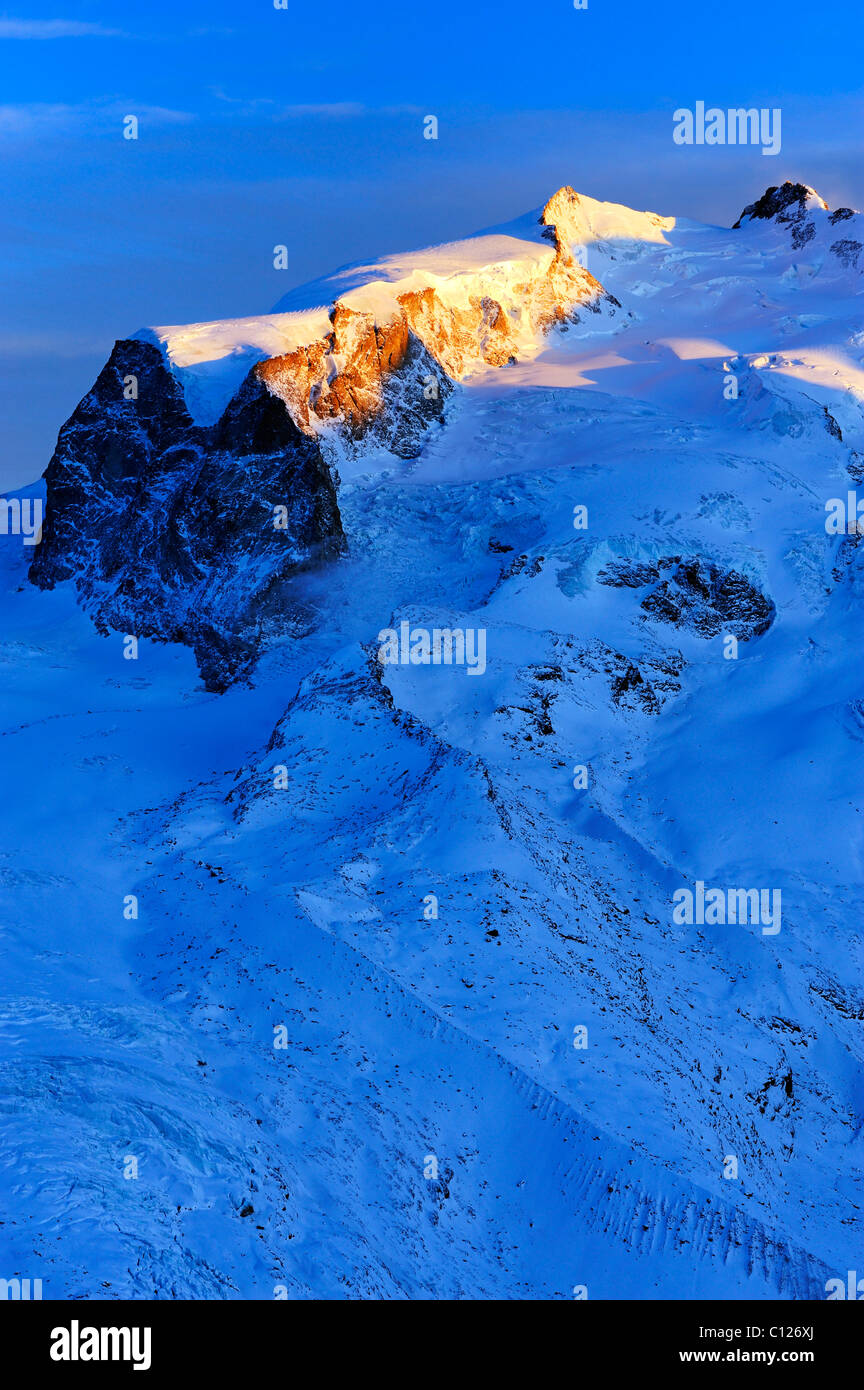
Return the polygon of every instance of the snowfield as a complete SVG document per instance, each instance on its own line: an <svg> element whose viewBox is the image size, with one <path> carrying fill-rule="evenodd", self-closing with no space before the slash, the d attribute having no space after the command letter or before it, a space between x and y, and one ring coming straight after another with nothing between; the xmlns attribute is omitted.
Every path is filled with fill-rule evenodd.
<svg viewBox="0 0 864 1390"><path fill-rule="evenodd" d="M129 661L121 632L98 633L68 583L42 592L26 581L31 554L16 535L2 536L0 932L0 1277L42 1278L45 1298L824 1299L827 1281L862 1267L862 772L864 676L857 642L864 583L860 536L826 534L826 504L864 479L864 353L861 215L830 212L810 190L726 230L583 199L567 237L574 255L622 310L538 334L517 323L515 362L466 371L416 458L342 445L332 429L320 432L334 468L348 553L294 579L295 631L267 645L250 680L210 694L187 648L143 640ZM516 314L516 288L556 254L533 215L465 241L346 270L291 293L266 317L144 331L179 380L195 418L214 421L254 362L323 338L334 298L383 323L401 293L430 286L454 306L489 293ZM415 629L485 630L486 671L473 680L460 665L382 665L377 635L406 621ZM674 893L696 886L781 892L782 928L673 921Z"/></svg>

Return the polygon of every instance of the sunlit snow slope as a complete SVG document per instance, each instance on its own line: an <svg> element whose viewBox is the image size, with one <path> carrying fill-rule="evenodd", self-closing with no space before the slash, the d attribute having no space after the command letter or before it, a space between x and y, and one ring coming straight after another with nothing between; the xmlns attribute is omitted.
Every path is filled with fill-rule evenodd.
<svg viewBox="0 0 864 1390"><path fill-rule="evenodd" d="M250 368L325 334L334 300L385 324L401 294L433 289L445 306L494 295L514 324L512 354L443 364L451 390L412 458L305 418L336 474L345 552L291 578L292 627L263 639L255 669L220 695L204 690L189 649L142 639L136 660L125 659L123 632L97 633L68 581L44 592L29 584L21 537L2 536L2 798L0 1277L43 1278L45 1297L315 1298L814 1298L861 1263L862 779L864 680L857 641L864 584L859 535L827 535L825 505L864 477L861 218L788 185L730 231L576 198L554 246L533 216L462 243L351 269L288 296L275 316L151 332L192 413L215 419ZM675 922L673 894L696 884L782 892L781 929ZM381 664L378 633L401 626L484 630L487 667ZM567 255L615 314L516 314Z"/></svg>

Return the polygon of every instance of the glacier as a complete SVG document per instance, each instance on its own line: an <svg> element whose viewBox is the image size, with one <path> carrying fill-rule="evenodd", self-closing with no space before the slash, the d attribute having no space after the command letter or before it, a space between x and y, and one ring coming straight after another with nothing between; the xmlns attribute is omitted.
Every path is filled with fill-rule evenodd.
<svg viewBox="0 0 864 1390"><path fill-rule="evenodd" d="M864 585L859 532L828 534L825 508L864 480L863 219L790 182L763 195L731 229L604 204L562 188L542 210L459 242L349 268L290 293L269 316L144 330L119 342L99 382L63 430L44 482L24 493L48 502L41 546L2 534L2 798L0 1277L42 1279L46 1298L816 1299L861 1262L862 768L864 684L853 632ZM411 629L485 632L485 671L475 680L456 664L380 660L379 633ZM782 925L674 919L675 894L698 885L782 894ZM273 538L269 510L287 500L288 533Z"/></svg>

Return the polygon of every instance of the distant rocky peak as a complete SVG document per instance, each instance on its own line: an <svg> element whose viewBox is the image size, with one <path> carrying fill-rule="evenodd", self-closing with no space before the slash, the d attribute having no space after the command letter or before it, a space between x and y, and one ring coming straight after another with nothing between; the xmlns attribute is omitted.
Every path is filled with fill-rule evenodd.
<svg viewBox="0 0 864 1390"><path fill-rule="evenodd" d="M842 207L830 212L824 199L810 186L787 180L780 186L768 188L759 200L745 208L734 227L739 229L758 222L774 226L789 236L793 251L802 251L809 243L818 244L829 252L832 260L828 263L845 271L860 272L864 267L864 241L861 215L850 208ZM841 227L840 236L832 230Z"/></svg>
<svg viewBox="0 0 864 1390"><path fill-rule="evenodd" d="M753 204L747 206L733 226L739 228L748 221L759 220L774 220L780 223L800 222L806 218L807 214L817 209L828 211L828 205L811 186L787 180L780 186L772 186Z"/></svg>

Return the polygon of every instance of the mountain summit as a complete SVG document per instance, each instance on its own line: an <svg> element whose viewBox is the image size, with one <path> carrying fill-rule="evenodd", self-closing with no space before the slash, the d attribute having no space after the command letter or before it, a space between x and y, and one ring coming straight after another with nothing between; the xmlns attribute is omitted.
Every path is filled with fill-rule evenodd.
<svg viewBox="0 0 864 1390"><path fill-rule="evenodd" d="M746 207L734 225L734 229L753 227L760 222L788 234L793 250L801 250L812 241L814 251L823 246L829 257L835 257L845 268L864 269L864 220L858 212L844 207L831 212L827 204L815 190L806 185L786 180L782 186L769 187L759 200ZM838 235L835 230L841 223L843 235Z"/></svg>
<svg viewBox="0 0 864 1390"><path fill-rule="evenodd" d="M815 190L806 185L787 180L781 187L772 186L754 203L746 207L734 227L738 229L745 221L760 219L766 220L775 219L781 222L798 221L804 218L808 212L818 208L827 211L828 205Z"/></svg>
<svg viewBox="0 0 864 1390"><path fill-rule="evenodd" d="M293 597L295 575L339 558L345 548L338 498L339 475L360 459L382 451L405 461L417 458L441 429L455 391L479 374L536 361L563 342L619 333L641 320L647 296L662 294L678 242L692 223L590 199L565 185L534 213L466 239L350 267L289 293L271 314L259 317L148 329L117 343L99 379L63 428L46 474L48 518L30 578L44 588L71 577L98 625L192 645L209 688L220 690L253 666L256 652L273 636L301 631L305 620ZM807 185L789 183L768 190L734 225L740 229L764 225L790 231L793 251L813 240L827 205ZM831 226L849 217L843 236L827 235L827 258L848 269L859 265L858 216L842 210L829 218ZM623 266L639 263L645 280L619 284Z"/></svg>

